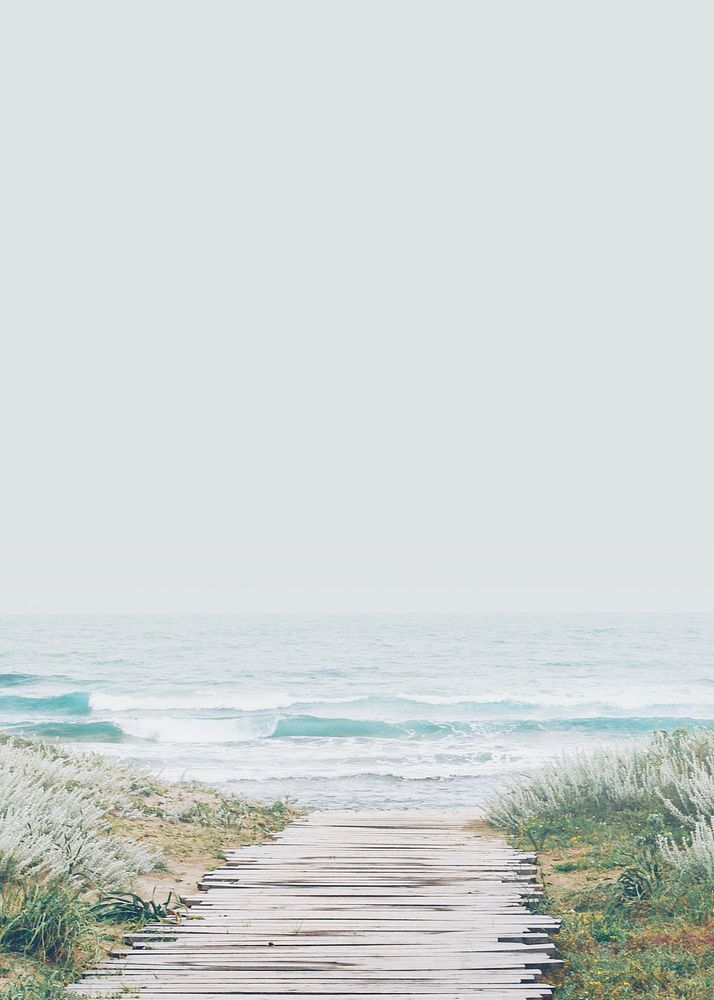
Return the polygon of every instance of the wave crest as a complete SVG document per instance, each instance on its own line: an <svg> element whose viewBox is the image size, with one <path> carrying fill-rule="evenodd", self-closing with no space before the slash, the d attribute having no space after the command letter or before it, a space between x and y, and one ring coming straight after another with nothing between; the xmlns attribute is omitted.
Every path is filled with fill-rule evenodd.
<svg viewBox="0 0 714 1000"><path fill-rule="evenodd" d="M41 697L14 695L0 696L0 711L21 712L25 714L52 714L57 713L73 715L87 715L91 713L90 696L83 692L70 692L65 694Z"/></svg>
<svg viewBox="0 0 714 1000"><path fill-rule="evenodd" d="M8 727L9 732L27 734L47 738L54 738L77 742L93 741L98 742L120 742L126 737L120 727L108 722L57 722L30 722L18 724Z"/></svg>

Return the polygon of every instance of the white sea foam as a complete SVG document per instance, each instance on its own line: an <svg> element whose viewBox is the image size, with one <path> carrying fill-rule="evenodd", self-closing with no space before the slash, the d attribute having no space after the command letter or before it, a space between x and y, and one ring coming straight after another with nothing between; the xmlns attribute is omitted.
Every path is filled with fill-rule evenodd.
<svg viewBox="0 0 714 1000"><path fill-rule="evenodd" d="M209 744L242 742L265 738L274 732L277 721L275 717L258 718L254 717L225 719L224 720L162 716L134 718L122 721L121 728L126 734L138 739L179 745L184 744Z"/></svg>

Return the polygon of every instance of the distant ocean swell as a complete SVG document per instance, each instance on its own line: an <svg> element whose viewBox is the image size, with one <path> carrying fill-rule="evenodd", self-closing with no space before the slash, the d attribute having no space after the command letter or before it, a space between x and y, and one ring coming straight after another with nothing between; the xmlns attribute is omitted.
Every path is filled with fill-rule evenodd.
<svg viewBox="0 0 714 1000"><path fill-rule="evenodd" d="M662 714L660 709L702 705L701 692L669 690L666 699L655 701L639 686L609 693L605 698L595 699L589 694L566 689L556 695L546 692L531 691L529 699L513 699L510 693L498 691L480 695L472 693L447 697L427 694L398 694L336 697L301 697L289 694L241 694L203 695L194 693L181 696L169 694L158 697L117 696L100 693L80 696L89 699L90 708L99 711L124 711L158 709L165 711L180 709L250 712L273 711L321 705L349 705L378 710L428 708L443 711L452 708L460 712L493 713L536 712L546 710L595 715L598 708L621 713L632 709L650 714ZM708 690L706 701L714 710L714 693Z"/></svg>
<svg viewBox="0 0 714 1000"><path fill-rule="evenodd" d="M37 675L17 672L12 673L0 673L0 688L5 687L25 685L38 681L45 679Z"/></svg>

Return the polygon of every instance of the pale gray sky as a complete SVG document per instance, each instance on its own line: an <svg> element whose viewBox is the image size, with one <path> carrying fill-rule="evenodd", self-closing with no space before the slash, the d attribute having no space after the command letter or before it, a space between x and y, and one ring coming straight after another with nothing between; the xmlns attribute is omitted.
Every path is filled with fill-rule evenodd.
<svg viewBox="0 0 714 1000"><path fill-rule="evenodd" d="M10 2L0 12L2 330L0 536L0 611L224 610L705 610L714 607L712 332L712 8L709 3L396 0Z"/></svg>

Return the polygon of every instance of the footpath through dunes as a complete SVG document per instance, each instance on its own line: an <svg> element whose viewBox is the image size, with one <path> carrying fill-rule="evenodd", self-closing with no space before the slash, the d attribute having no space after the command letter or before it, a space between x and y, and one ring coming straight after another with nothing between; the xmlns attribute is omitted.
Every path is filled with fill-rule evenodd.
<svg viewBox="0 0 714 1000"><path fill-rule="evenodd" d="M69 991L104 997L128 989L146 1000L220 1000L241 995L256 1000L319 1000L358 997L362 1000L423 1000L431 995L441 1000L537 1000L552 996L552 989L540 981L544 970L557 964L548 934L557 930L558 921L529 911L524 901L536 892L534 856L516 852L499 839L469 829L465 811L321 811L296 822L265 844L228 852L224 866L207 874L190 903L189 917L179 925L151 927L131 936L132 949L118 952Z"/></svg>

